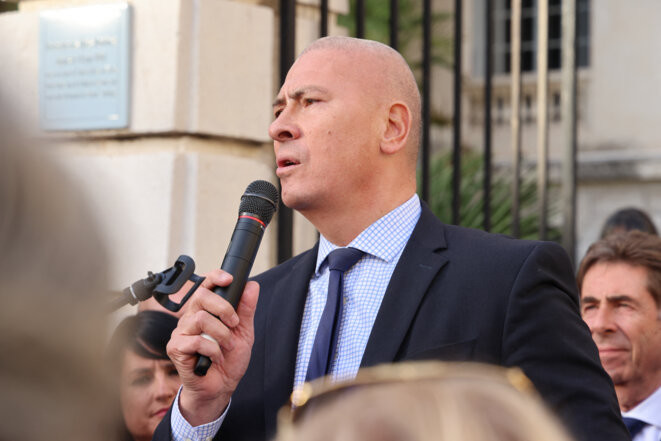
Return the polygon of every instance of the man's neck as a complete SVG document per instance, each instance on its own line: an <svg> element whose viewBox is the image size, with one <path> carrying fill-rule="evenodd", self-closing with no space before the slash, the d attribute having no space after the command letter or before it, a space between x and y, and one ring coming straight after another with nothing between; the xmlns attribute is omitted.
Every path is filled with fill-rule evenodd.
<svg viewBox="0 0 661 441"><path fill-rule="evenodd" d="M362 232L375 222L410 199L414 193L403 196L397 199L393 199L388 203L381 203L367 202L360 207L354 207L353 209L333 210L326 210L322 213L318 213L314 214L301 212L319 231L324 237L336 246L346 246Z"/></svg>
<svg viewBox="0 0 661 441"><path fill-rule="evenodd" d="M657 378L656 381L649 381L634 385L630 384L616 385L615 388L616 393L620 407L621 412L627 412L633 409L655 392L661 385L661 378Z"/></svg>

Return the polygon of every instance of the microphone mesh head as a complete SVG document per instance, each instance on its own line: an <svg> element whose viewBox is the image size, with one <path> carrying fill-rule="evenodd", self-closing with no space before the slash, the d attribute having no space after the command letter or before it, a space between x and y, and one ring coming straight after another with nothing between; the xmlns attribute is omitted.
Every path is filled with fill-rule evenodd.
<svg viewBox="0 0 661 441"><path fill-rule="evenodd" d="M278 191L274 185L267 181L261 180L257 180L249 184L241 198L241 202L239 208L239 215L247 213L259 218L266 224L270 222L277 209L279 201L279 195Z"/></svg>

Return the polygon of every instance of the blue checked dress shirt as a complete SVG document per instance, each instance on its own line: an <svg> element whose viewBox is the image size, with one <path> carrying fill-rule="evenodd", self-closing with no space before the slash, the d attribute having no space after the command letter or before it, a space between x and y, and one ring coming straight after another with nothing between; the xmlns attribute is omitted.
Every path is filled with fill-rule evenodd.
<svg viewBox="0 0 661 441"><path fill-rule="evenodd" d="M392 274L421 214L421 205L418 197L415 193L410 199L372 224L348 245L365 252L363 258L344 274L343 281L344 310L339 330L336 359L331 362L330 375L334 381L354 378L358 371L370 333ZM326 257L337 247L321 235L315 271L310 281L299 338L294 383L294 390L304 383L317 328L325 305L328 287L329 272ZM203 426L191 427L181 414L178 407L178 394L174 401L171 419L172 436L175 441L210 441L220 428L227 411L216 420Z"/></svg>
<svg viewBox="0 0 661 441"><path fill-rule="evenodd" d="M348 245L365 252L363 258L344 274L343 281L344 309L339 331L336 359L331 362L330 374L334 381L354 378L358 371L366 345L383 297L395 267L412 232L420 216L421 210L419 198L415 194L409 200L381 218L365 230ZM303 315L298 347L294 383L295 390L304 383L317 328L326 301L329 273L326 256L337 247L321 235L317 259L316 270L311 279Z"/></svg>

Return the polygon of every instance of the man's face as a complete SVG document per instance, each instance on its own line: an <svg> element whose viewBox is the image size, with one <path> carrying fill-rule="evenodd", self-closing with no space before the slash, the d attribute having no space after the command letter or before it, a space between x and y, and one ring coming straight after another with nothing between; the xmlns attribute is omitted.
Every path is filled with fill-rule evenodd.
<svg viewBox="0 0 661 441"><path fill-rule="evenodd" d="M632 393L645 392L644 397L655 390L661 371L661 323L660 312L652 296L647 289L647 268L639 266L634 266L621 262L604 262L595 264L586 273L582 284L581 295L581 310L583 318L588 325L598 349L602 364L613 380L616 386L632 389Z"/></svg>
<svg viewBox="0 0 661 441"><path fill-rule="evenodd" d="M353 192L365 190L378 170L375 160L379 151L379 135L385 122L379 117L378 80L373 74L374 69L362 57L331 49L318 49L305 54L293 65L274 103L274 120L269 129L269 135L273 138L277 167L276 173L281 181L283 203L305 214L320 209L330 213L348 203L347 196Z"/></svg>

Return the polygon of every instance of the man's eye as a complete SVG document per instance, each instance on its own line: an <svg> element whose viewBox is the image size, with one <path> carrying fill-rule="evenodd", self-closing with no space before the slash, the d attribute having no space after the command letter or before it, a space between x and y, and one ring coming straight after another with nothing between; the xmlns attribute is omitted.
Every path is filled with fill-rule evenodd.
<svg viewBox="0 0 661 441"><path fill-rule="evenodd" d="M319 100L312 98L307 98L304 100L305 106L310 105L319 101Z"/></svg>
<svg viewBox="0 0 661 441"><path fill-rule="evenodd" d="M282 112L282 110L276 110L274 113L275 118L279 117L279 116Z"/></svg>
<svg viewBox="0 0 661 441"><path fill-rule="evenodd" d="M595 305L584 305L582 309L583 312L589 311L590 310L595 309Z"/></svg>

